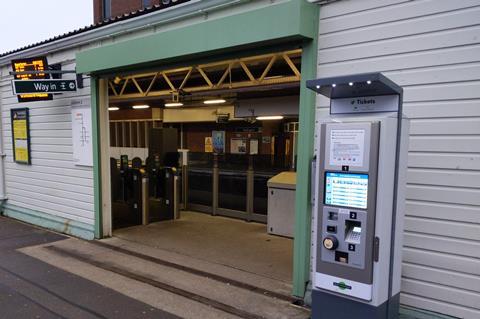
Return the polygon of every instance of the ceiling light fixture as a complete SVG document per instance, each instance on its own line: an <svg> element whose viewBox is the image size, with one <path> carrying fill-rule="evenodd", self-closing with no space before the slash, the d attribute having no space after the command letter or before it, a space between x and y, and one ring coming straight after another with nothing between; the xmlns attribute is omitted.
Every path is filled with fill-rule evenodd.
<svg viewBox="0 0 480 319"><path fill-rule="evenodd" d="M255 118L257 119L255 120L280 120L284 118L283 116L260 116Z"/></svg>
<svg viewBox="0 0 480 319"><path fill-rule="evenodd" d="M131 108L136 109L147 109L151 107L148 105L135 105Z"/></svg>
<svg viewBox="0 0 480 319"><path fill-rule="evenodd" d="M202 103L209 105L210 104L219 104L226 103L226 100L224 99L213 99L211 100L206 100Z"/></svg>
<svg viewBox="0 0 480 319"><path fill-rule="evenodd" d="M184 105L182 102L171 102L169 103L165 103L164 106L167 107L180 107Z"/></svg>
<svg viewBox="0 0 480 319"><path fill-rule="evenodd" d="M109 107L108 110L111 111L117 111L121 108L117 107Z"/></svg>

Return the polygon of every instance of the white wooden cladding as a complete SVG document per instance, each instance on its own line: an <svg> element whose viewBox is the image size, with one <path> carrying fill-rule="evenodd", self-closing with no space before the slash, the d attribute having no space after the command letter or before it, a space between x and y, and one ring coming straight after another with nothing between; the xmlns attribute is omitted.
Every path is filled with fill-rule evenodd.
<svg viewBox="0 0 480 319"><path fill-rule="evenodd" d="M70 104L72 99L90 98L90 82L88 78L84 80L85 87L74 93L55 95L52 101L18 103L16 97L12 94L9 71L9 67L3 67L1 71L0 84L0 96L2 123L2 138L5 155L5 175L8 204L64 218L68 220L82 222L94 226L93 170L91 167L77 166L73 162L71 110ZM13 162L11 137L10 108L29 107L30 116L31 152L32 165L22 165ZM75 52L71 50L63 53L48 55L49 63L62 63L62 69L67 70L75 69L75 65L73 61ZM72 77L67 74L65 78Z"/></svg>
<svg viewBox="0 0 480 319"><path fill-rule="evenodd" d="M404 242L404 258L401 303L467 319L480 318L480 0L370 0L354 1L342 0L322 5L320 13L318 76L323 77L369 72L382 72L404 88L404 111L411 120L410 142L407 178L407 199ZM328 100L317 98L318 109L328 107Z"/></svg>

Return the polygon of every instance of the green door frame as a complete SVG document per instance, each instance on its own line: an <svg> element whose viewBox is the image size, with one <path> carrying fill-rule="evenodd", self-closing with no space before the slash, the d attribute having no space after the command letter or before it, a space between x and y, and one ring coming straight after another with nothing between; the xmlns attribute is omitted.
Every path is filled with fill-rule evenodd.
<svg viewBox="0 0 480 319"><path fill-rule="evenodd" d="M92 76L90 81L91 95L92 123L93 170L94 176L94 201L95 219L94 234L96 239L100 239L103 238L103 232L102 197L101 163L100 134L100 127L101 123L99 123L100 112L99 93L99 77Z"/></svg>
<svg viewBox="0 0 480 319"><path fill-rule="evenodd" d="M318 36L314 40L304 43L302 54L299 117L299 132L297 156L297 180L295 206L294 244L293 287L293 296L304 297L306 286L310 278L310 260L311 238L311 216L312 212L311 197L311 162L313 159L314 145L316 93L306 88L306 80L317 78ZM318 17L313 24L318 30L319 22Z"/></svg>
<svg viewBox="0 0 480 319"><path fill-rule="evenodd" d="M100 129L99 80L103 75L118 71L128 71L144 68L148 65L167 65L184 60L201 59L213 54L218 57L240 51L247 52L256 52L258 47L269 47L291 43L301 43L303 49L301 71L302 76L300 92L300 123L298 153L294 248L293 296L304 297L306 285L309 279L311 214L310 195L310 165L313 155L313 142L315 122L315 93L306 88L305 81L316 77L317 63L319 6L303 0L289 0L258 9L177 29L104 46L77 53L77 72L91 74L92 129L94 161L94 182L95 238L102 238L102 198ZM175 43L175 46L162 46L163 43ZM138 52L137 48L145 48Z"/></svg>

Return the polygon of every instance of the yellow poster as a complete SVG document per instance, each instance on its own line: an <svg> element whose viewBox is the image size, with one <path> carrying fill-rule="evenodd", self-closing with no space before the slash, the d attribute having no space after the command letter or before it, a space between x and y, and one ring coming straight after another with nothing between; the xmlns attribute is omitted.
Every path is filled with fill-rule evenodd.
<svg viewBox="0 0 480 319"><path fill-rule="evenodd" d="M28 150L29 149L25 148L16 147L15 150L15 160L19 162L27 162L29 161L28 154Z"/></svg>
<svg viewBox="0 0 480 319"><path fill-rule="evenodd" d="M212 137L205 137L205 152L208 153L212 153L213 151L213 146Z"/></svg>
<svg viewBox="0 0 480 319"><path fill-rule="evenodd" d="M14 158L15 162L25 164L30 164L29 129L28 117L29 115L28 108L22 108L20 109L11 109L11 128L12 132L13 144Z"/></svg>
<svg viewBox="0 0 480 319"><path fill-rule="evenodd" d="M27 139L27 121L25 120L14 120L13 123L14 135L15 139Z"/></svg>

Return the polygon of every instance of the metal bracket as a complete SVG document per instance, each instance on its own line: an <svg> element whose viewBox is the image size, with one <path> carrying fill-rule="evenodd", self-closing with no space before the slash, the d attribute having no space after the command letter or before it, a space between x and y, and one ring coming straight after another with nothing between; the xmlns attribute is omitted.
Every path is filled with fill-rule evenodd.
<svg viewBox="0 0 480 319"><path fill-rule="evenodd" d="M77 73L76 76L77 88L81 89L84 88L83 77L84 76L80 73Z"/></svg>
<svg viewBox="0 0 480 319"><path fill-rule="evenodd" d="M69 74L76 73L76 71L74 70L39 70L35 71L23 71L19 72L11 71L8 73L11 75L29 75L48 74Z"/></svg>

